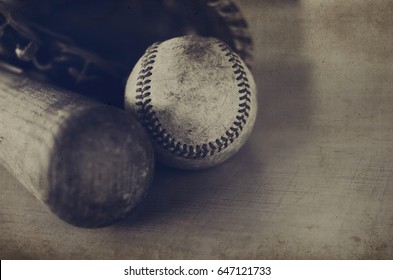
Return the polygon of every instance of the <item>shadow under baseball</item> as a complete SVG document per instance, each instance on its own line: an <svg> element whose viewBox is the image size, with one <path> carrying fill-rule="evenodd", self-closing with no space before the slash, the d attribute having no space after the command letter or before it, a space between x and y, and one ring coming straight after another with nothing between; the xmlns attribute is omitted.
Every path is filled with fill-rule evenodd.
<svg viewBox="0 0 393 280"><path fill-rule="evenodd" d="M157 163L154 183L146 200L139 209L138 214L122 221L116 227L133 226L138 225L142 227L154 222L163 230L172 223L182 223L186 227L202 226L213 230L218 227L219 221L224 213L232 217L236 223L233 230L243 231L252 221L241 221L241 209L247 209L246 203L255 195L263 196L265 185L262 179L254 179L262 175L266 166L274 163L277 150L281 153L300 148L303 136L296 132L300 127L307 127L310 121L312 94L311 80L312 65L301 53L304 38L301 23L302 10L299 1L255 1L249 0L238 3L249 24L254 41L254 55L253 72L258 88L258 116L253 133L250 139L238 153L223 164L211 169L199 171L186 171L173 169ZM255 201L253 207L258 208Z"/></svg>

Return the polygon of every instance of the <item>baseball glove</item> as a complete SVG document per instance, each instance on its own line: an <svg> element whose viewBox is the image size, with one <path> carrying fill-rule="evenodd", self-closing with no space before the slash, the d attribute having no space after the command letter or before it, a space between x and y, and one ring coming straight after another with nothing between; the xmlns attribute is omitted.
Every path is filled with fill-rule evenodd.
<svg viewBox="0 0 393 280"><path fill-rule="evenodd" d="M189 1L175 0L76 0L0 0L0 59L32 73L41 73L39 76L78 92L122 108L125 81L137 61L149 45L155 42L190 34L215 37L225 42L249 64L251 63L252 40L248 31L247 24L233 0L193 0Z"/></svg>

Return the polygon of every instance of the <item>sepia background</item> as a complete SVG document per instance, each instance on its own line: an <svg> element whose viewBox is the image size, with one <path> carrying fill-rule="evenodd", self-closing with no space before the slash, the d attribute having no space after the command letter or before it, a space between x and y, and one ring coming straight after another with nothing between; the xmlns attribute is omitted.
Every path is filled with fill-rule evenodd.
<svg viewBox="0 0 393 280"><path fill-rule="evenodd" d="M8 259L190 259L393 259L393 2L389 0L340 1L336 0L238 0L238 4L248 22L254 41L254 61L252 70L258 87L259 113L254 132L249 141L237 155L218 167L204 171L188 172L158 166L152 189L138 216L129 218L107 228L95 229L76 228L61 221L24 189L12 175L0 166L0 258Z"/></svg>

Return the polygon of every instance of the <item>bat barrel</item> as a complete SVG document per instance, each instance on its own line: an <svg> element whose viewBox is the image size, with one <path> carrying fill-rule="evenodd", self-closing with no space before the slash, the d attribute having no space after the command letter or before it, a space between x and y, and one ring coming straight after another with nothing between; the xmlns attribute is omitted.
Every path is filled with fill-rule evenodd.
<svg viewBox="0 0 393 280"><path fill-rule="evenodd" d="M120 110L92 101L73 93L35 81L22 74L13 74L0 69L0 164L4 165L25 187L62 219L74 225L85 227L97 227L110 224L123 217L133 210L144 197L151 182L154 167L153 152L147 135L134 117Z"/></svg>

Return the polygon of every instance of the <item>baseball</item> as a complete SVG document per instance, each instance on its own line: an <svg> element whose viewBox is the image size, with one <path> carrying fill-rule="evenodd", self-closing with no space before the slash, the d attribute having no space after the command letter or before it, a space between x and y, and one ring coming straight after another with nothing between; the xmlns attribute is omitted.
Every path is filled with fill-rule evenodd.
<svg viewBox="0 0 393 280"><path fill-rule="evenodd" d="M256 118L257 108L256 87L255 82L250 71L240 57L225 44L217 39L192 36L184 36L153 44L147 50L135 66L127 81L125 97L125 105L127 109L135 113L151 137L157 158L164 163L171 166L184 169L201 169L214 166L224 161L237 152L246 141L251 132Z"/></svg>

